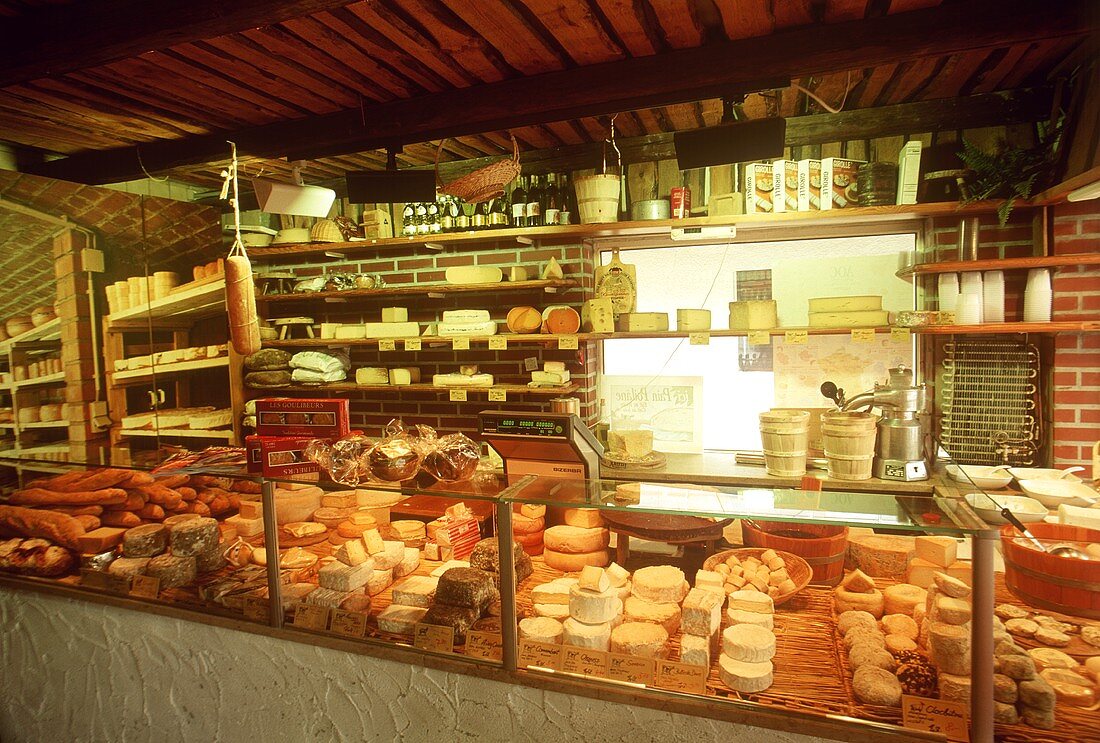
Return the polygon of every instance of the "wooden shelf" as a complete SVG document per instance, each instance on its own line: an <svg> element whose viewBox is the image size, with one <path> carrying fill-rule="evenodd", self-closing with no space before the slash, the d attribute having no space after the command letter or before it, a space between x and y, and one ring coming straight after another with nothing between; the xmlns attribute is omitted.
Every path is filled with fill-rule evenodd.
<svg viewBox="0 0 1100 743"><path fill-rule="evenodd" d="M571 280L529 280L531 281L466 284L436 284L384 287L377 289L354 289L338 291L304 292L284 294L257 295L257 301L273 303L292 302L321 301L331 302L359 298L383 298L403 296L441 297L453 294L513 292L541 290L547 293L555 293L560 289L577 288L578 282Z"/></svg>
<svg viewBox="0 0 1100 743"><path fill-rule="evenodd" d="M223 277L191 287L185 285L177 292L142 305L108 315L108 330L116 323L152 321L190 321L225 313L225 281Z"/></svg>
<svg viewBox="0 0 1100 743"><path fill-rule="evenodd" d="M406 250L412 248L438 249L501 243L568 243L600 238L668 235L672 228L720 227L733 226L739 231L763 230L787 226L811 227L821 225L843 226L940 217L955 217L995 213L1000 201L985 201L964 205L956 202L872 207L854 207L838 210L693 218L677 220L628 221L610 223L495 230L442 234L425 239L401 237L343 243L311 243L283 245L249 249L251 258L273 258L330 253L339 256L360 251ZM1016 208L1025 208L1033 205L1021 202Z"/></svg>
<svg viewBox="0 0 1100 743"><path fill-rule="evenodd" d="M10 386L10 389L16 390L28 387L51 384L64 383L65 379L64 371L52 374L33 378L17 382L13 382Z"/></svg>
<svg viewBox="0 0 1100 743"><path fill-rule="evenodd" d="M1016 334L1039 333L1080 332L1091 332L1100 331L1100 320L1093 321L1059 321L1043 323L1031 323L1019 322L997 323L974 325L943 325L916 327L911 329L914 333L925 334L951 335L958 334Z"/></svg>
<svg viewBox="0 0 1100 743"><path fill-rule="evenodd" d="M810 335L850 335L852 328L820 328L798 327L780 327L766 330L756 331L717 329L706 331L666 331L642 332L586 333L577 334L578 340L587 341L632 339L666 339L687 338L697 333L703 333L712 338L729 337L748 337L750 333L761 332L766 332L771 336L783 336L789 332L803 331ZM887 325L882 327L857 328L861 330L870 330L876 333L889 333L893 329Z"/></svg>
<svg viewBox="0 0 1100 743"><path fill-rule="evenodd" d="M19 423L19 430L38 429L47 429L68 428L69 424L67 421L48 421L44 422Z"/></svg>
<svg viewBox="0 0 1100 743"><path fill-rule="evenodd" d="M171 429L162 428L158 430L150 429L120 429L119 433L124 436L137 437L157 437L202 438L232 440L234 436L233 429L216 430Z"/></svg>
<svg viewBox="0 0 1100 743"><path fill-rule="evenodd" d="M1027 269L1049 267L1062 267L1092 265L1100 265L1100 253L1086 253L1055 256L1041 256L1001 259L992 259L969 261L959 260L918 264L904 268L896 272L897 277L906 278L915 275L922 275L973 271Z"/></svg>
<svg viewBox="0 0 1100 743"><path fill-rule="evenodd" d="M418 392L431 392L439 394L449 394L450 390L464 390L468 393L487 393L491 390L503 391L508 394L540 396L557 396L572 393L578 389L578 385L573 384L550 387L533 388L520 384L496 384L490 387L439 387L425 383L405 385L360 385L352 383L332 383L323 385L294 385L282 387L261 389L247 388L251 391L274 395L290 392L310 393L329 392L369 392L376 391L399 392L407 391Z"/></svg>
<svg viewBox="0 0 1100 743"><path fill-rule="evenodd" d="M123 382L131 384L152 379L156 376L184 373L214 368L229 367L229 356L219 356L219 357L167 364L133 370L120 371L111 373L112 380L117 384Z"/></svg>
<svg viewBox="0 0 1100 743"><path fill-rule="evenodd" d="M35 342L48 342L60 339L60 318L55 318L26 332L0 343L0 354L6 354L14 345Z"/></svg>

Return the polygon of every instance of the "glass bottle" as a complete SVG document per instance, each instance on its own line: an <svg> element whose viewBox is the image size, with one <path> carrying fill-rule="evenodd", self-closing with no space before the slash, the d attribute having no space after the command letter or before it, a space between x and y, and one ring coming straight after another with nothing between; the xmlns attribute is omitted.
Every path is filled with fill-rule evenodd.
<svg viewBox="0 0 1100 743"><path fill-rule="evenodd" d="M511 223L513 227L520 228L527 226L526 214L527 194L527 176L521 176L511 194Z"/></svg>
<svg viewBox="0 0 1100 743"><path fill-rule="evenodd" d="M402 236L413 236L417 233L416 224L415 204L410 202L404 204L402 215Z"/></svg>
<svg viewBox="0 0 1100 743"><path fill-rule="evenodd" d="M416 204L416 234L420 236L430 234L430 225L428 219L428 212L426 203L421 202Z"/></svg>
<svg viewBox="0 0 1100 743"><path fill-rule="evenodd" d="M489 226L493 229L500 229L509 227L509 222L506 204L506 198L503 194L502 196L492 199L489 205Z"/></svg>
<svg viewBox="0 0 1100 743"><path fill-rule="evenodd" d="M474 205L475 209L472 219L472 227L476 230L482 230L487 228L489 223L488 216L488 202L482 202Z"/></svg>
<svg viewBox="0 0 1100 743"><path fill-rule="evenodd" d="M532 176L530 182L527 194L526 217L527 227L537 227L543 225L541 210L541 203L543 195L543 190L538 176Z"/></svg>
<svg viewBox="0 0 1100 743"><path fill-rule="evenodd" d="M544 191L544 206L542 211L543 215L544 224L548 225L556 225L560 224L560 216L561 208L560 195L556 180L556 175L552 173L547 175L547 182Z"/></svg>

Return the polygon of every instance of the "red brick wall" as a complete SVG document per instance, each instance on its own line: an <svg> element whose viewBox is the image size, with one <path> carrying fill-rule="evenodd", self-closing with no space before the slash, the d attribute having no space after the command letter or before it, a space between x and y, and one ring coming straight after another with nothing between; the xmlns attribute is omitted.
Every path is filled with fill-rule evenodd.
<svg viewBox="0 0 1100 743"><path fill-rule="evenodd" d="M380 320L382 306L407 306L410 320L422 323L437 322L445 309L488 309L503 333L508 309L529 304L541 310L551 304L568 304L579 310L584 299L591 296L594 270L592 249L582 245L526 246L503 241L500 247L451 248L439 253L425 250L381 253L354 261L305 256L298 260L283 258L269 264L305 276L337 271L380 273L390 286L443 281L446 267L469 265L501 266L507 276L510 266L525 266L533 279L552 256L561 264L566 277L578 280L580 287L548 294L539 290L493 294L451 294L439 299L422 297L358 298L345 304L317 303L307 308L296 303L260 305L268 317L309 315L317 322L359 322ZM354 347L352 354L352 378L356 368L367 366L412 366L420 369L424 381L430 383L432 374L458 371L458 364L477 364L482 372L492 373L498 383L527 384L531 374L524 369L524 359L535 356L540 365L546 360L565 361L578 390L569 395L581 399L582 417L591 424L597 417L598 343L582 343L577 351L559 350L553 345L515 344L506 351L492 351L482 344L457 352L448 347L430 347L426 341L421 352L402 351L382 352L372 347ZM488 402L485 391L469 390L467 403L449 401L447 394L396 389L350 393L353 425L375 436L390 419L400 416L405 422L429 424L445 432L477 433L477 413L486 409L549 411L549 396L511 395L506 403ZM261 273L266 266L256 265L253 269Z"/></svg>
<svg viewBox="0 0 1100 743"><path fill-rule="evenodd" d="M1091 464L1091 447L1100 437L1100 332L1059 334L1055 340L1053 407L1054 429L1053 453L1055 465L1060 466ZM1054 274L1054 320L1100 320L1100 267L1063 267ZM1061 205L1055 208L1053 224L1054 238L1053 250L1057 254L1091 253L1100 252L1100 201L1092 201Z"/></svg>

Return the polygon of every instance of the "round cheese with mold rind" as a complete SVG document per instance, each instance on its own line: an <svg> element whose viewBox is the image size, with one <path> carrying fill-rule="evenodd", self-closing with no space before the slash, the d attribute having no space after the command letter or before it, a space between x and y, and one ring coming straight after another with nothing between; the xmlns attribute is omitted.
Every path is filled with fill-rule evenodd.
<svg viewBox="0 0 1100 743"><path fill-rule="evenodd" d="M546 529L544 533L544 544L546 549L561 553L574 554L590 553L605 549L609 543L609 529L599 527L588 528L566 525L558 525Z"/></svg>
<svg viewBox="0 0 1100 743"><path fill-rule="evenodd" d="M728 627L722 634L722 652L734 660L752 663L760 663L771 660L774 656L776 651L776 639L772 631L755 625L743 624Z"/></svg>
<svg viewBox="0 0 1100 743"><path fill-rule="evenodd" d="M632 579L633 586L632 591L633 595L644 600L657 603L682 602L690 587L685 579L683 571L673 566L665 565L660 565L641 568L634 573Z"/></svg>
<svg viewBox="0 0 1100 743"><path fill-rule="evenodd" d="M519 638L539 642L553 644L561 644L563 637L563 629L561 621L548 617L531 617L520 620L518 626Z"/></svg>
<svg viewBox="0 0 1100 743"><path fill-rule="evenodd" d="M774 667L770 661L755 663L739 661L722 654L719 659L719 675L723 683L731 690L744 693L756 693L766 690L773 682Z"/></svg>
<svg viewBox="0 0 1100 743"><path fill-rule="evenodd" d="M572 618L587 624L600 624L611 621L614 617L622 613L623 603L613 591L594 592L582 589L577 585L570 587L569 596L569 613Z"/></svg>
<svg viewBox="0 0 1100 743"><path fill-rule="evenodd" d="M592 624L587 624L570 617L563 622L563 643L572 646L598 650L606 652L610 645L611 627L610 623Z"/></svg>
<svg viewBox="0 0 1100 743"><path fill-rule="evenodd" d="M647 658L665 658L668 653L668 634L660 625L643 622L632 622L628 621L618 626L612 631L610 648L612 652Z"/></svg>

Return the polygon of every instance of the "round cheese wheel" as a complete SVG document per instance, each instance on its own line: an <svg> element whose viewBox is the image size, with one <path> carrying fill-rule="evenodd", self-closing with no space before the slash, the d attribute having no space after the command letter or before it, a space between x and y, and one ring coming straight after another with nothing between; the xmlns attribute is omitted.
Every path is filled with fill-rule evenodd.
<svg viewBox="0 0 1100 743"><path fill-rule="evenodd" d="M520 620L518 627L520 639L528 639L534 641L559 645L562 641L563 630L561 622L549 617L531 617Z"/></svg>
<svg viewBox="0 0 1100 743"><path fill-rule="evenodd" d="M674 634L679 628L682 614L679 604L672 602L650 602L633 595L627 598L624 603L624 620L633 623L641 622L659 624L669 635Z"/></svg>
<svg viewBox="0 0 1100 743"><path fill-rule="evenodd" d="M562 512L564 523L571 526L575 526L585 528L590 528L601 527L607 524L597 509L565 508Z"/></svg>
<svg viewBox="0 0 1100 743"><path fill-rule="evenodd" d="M876 590L870 593L855 593L839 586L834 592L834 600L836 611L840 613L851 610L861 610L870 613L877 619L881 619L884 613L884 599L882 591Z"/></svg>
<svg viewBox="0 0 1100 743"><path fill-rule="evenodd" d="M338 523L336 528L337 534L346 539L353 539L362 536L365 532L376 528L376 524L357 524L349 520Z"/></svg>
<svg viewBox="0 0 1100 743"><path fill-rule="evenodd" d="M578 572L588 565L603 567L607 566L611 560L609 552L605 549L581 553L568 553L555 551L547 541L543 554L544 560L547 566L563 572Z"/></svg>
<svg viewBox="0 0 1100 743"><path fill-rule="evenodd" d="M541 533L545 527L545 521L543 517L530 518L518 513L514 513L512 517L512 530L514 535L528 535L534 533Z"/></svg>
<svg viewBox="0 0 1100 743"><path fill-rule="evenodd" d="M774 656L776 651L776 642L773 632L762 627L750 624L729 626L722 634L722 652L731 659L752 663L760 663L771 660Z"/></svg>
<svg viewBox="0 0 1100 743"><path fill-rule="evenodd" d="M655 602L679 602L683 600L689 588L682 570L673 566L665 565L643 567L633 574L633 594L642 599Z"/></svg>
<svg viewBox="0 0 1100 743"><path fill-rule="evenodd" d="M526 534L516 534L513 536L513 540L522 546L533 546L535 545L542 546L544 542L542 530Z"/></svg>
<svg viewBox="0 0 1100 743"><path fill-rule="evenodd" d="M912 584L902 583L887 587L883 592L884 600L884 612L889 615L898 614L912 615L916 606L925 604L927 596L926 590Z"/></svg>
<svg viewBox="0 0 1100 743"><path fill-rule="evenodd" d="M542 313L542 332L549 334L570 334L578 332L581 320L579 314L574 308L563 305L556 305L545 308Z"/></svg>
<svg viewBox="0 0 1100 743"><path fill-rule="evenodd" d="M754 693L763 691L771 685L773 680L773 664L769 661L757 663L738 661L724 654L719 658L719 675L723 683L732 690L745 693Z"/></svg>
<svg viewBox="0 0 1100 743"><path fill-rule="evenodd" d="M653 658L667 658L668 650L667 646L668 634L664 628L656 624L644 622L633 622L627 621L612 630L610 648L612 652L640 657Z"/></svg>
<svg viewBox="0 0 1100 743"><path fill-rule="evenodd" d="M519 306L511 309L508 313L506 319L506 324L510 332L520 334L526 334L537 333L541 329L542 323L542 315L536 308L527 306Z"/></svg>
<svg viewBox="0 0 1100 743"><path fill-rule="evenodd" d="M568 617L563 623L563 644L607 652L610 644L611 628L610 623L587 624Z"/></svg>
<svg viewBox="0 0 1100 743"><path fill-rule="evenodd" d="M736 609L727 609L727 616L731 624L753 624L771 630L774 625L773 613L761 613Z"/></svg>
<svg viewBox="0 0 1100 743"><path fill-rule="evenodd" d="M545 530L544 535L544 543L548 549L561 553L581 554L604 550L609 544L609 531L605 528L585 528L566 525L558 525ZM603 562L600 566L607 565Z"/></svg>

